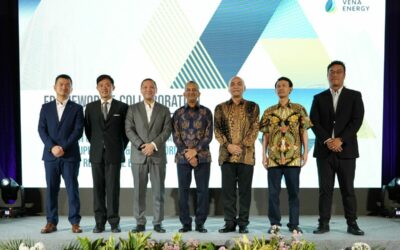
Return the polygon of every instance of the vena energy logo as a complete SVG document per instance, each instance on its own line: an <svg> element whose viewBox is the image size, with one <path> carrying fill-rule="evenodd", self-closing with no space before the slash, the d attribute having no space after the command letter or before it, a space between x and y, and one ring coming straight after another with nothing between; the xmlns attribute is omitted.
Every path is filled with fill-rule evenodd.
<svg viewBox="0 0 400 250"><path fill-rule="evenodd" d="M327 12L333 12L335 9L336 5L334 0L328 0L325 6L326 13Z"/></svg>

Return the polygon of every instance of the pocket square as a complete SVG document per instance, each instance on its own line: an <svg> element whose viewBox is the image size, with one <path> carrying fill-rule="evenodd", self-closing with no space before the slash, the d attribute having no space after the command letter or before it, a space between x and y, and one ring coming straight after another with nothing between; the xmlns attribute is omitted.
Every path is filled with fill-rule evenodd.
<svg viewBox="0 0 400 250"><path fill-rule="evenodd" d="M113 116L120 116L120 114L113 114Z"/></svg>

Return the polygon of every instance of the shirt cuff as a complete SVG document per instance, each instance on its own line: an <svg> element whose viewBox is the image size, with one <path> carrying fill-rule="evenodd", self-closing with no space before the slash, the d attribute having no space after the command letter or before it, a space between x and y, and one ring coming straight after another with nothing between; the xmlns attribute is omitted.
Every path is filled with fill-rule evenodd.
<svg viewBox="0 0 400 250"><path fill-rule="evenodd" d="M154 146L156 152L157 151L158 151L157 145L153 142L150 143Z"/></svg>

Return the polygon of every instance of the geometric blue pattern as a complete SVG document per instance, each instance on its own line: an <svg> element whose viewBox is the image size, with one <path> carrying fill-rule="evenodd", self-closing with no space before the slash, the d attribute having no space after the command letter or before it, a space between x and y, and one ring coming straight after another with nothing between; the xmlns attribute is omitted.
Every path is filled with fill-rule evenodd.
<svg viewBox="0 0 400 250"><path fill-rule="evenodd" d="M198 42L181 69L172 85L173 88L183 88L186 79L199 79L198 83L207 88L226 88L228 80L237 74L256 44L277 7L281 1L277 0L253 0L249 1L239 0L222 0L216 11L200 37L200 43ZM214 78L210 79L200 74L202 69L210 72L214 70L219 73ZM208 55L208 62L203 61L196 53L202 52ZM199 48L204 46L203 51ZM208 66L203 65L207 62Z"/></svg>

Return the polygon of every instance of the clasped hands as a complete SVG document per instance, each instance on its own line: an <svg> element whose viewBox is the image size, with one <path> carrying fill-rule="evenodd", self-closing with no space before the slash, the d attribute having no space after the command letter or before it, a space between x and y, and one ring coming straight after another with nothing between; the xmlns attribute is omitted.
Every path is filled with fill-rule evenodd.
<svg viewBox="0 0 400 250"><path fill-rule="evenodd" d="M196 156L197 155L197 151L194 149L185 149L184 151L184 155L186 159L192 167L196 167L198 164L198 160Z"/></svg>
<svg viewBox="0 0 400 250"><path fill-rule="evenodd" d="M243 151L241 147L237 145L233 144L229 144L227 147L228 152L233 155L239 156L242 152Z"/></svg>
<svg viewBox="0 0 400 250"><path fill-rule="evenodd" d="M140 146L140 148L142 153L146 156L151 156L154 152L155 148L153 144L151 143L145 143Z"/></svg>
<svg viewBox="0 0 400 250"><path fill-rule="evenodd" d="M342 141L340 138L331 138L326 141L326 146L327 144L328 149L334 152L341 152L343 150L342 147L343 142Z"/></svg>
<svg viewBox="0 0 400 250"><path fill-rule="evenodd" d="M56 145L51 148L51 152L54 156L58 158L63 156L65 152L64 151L62 147L58 145Z"/></svg>

